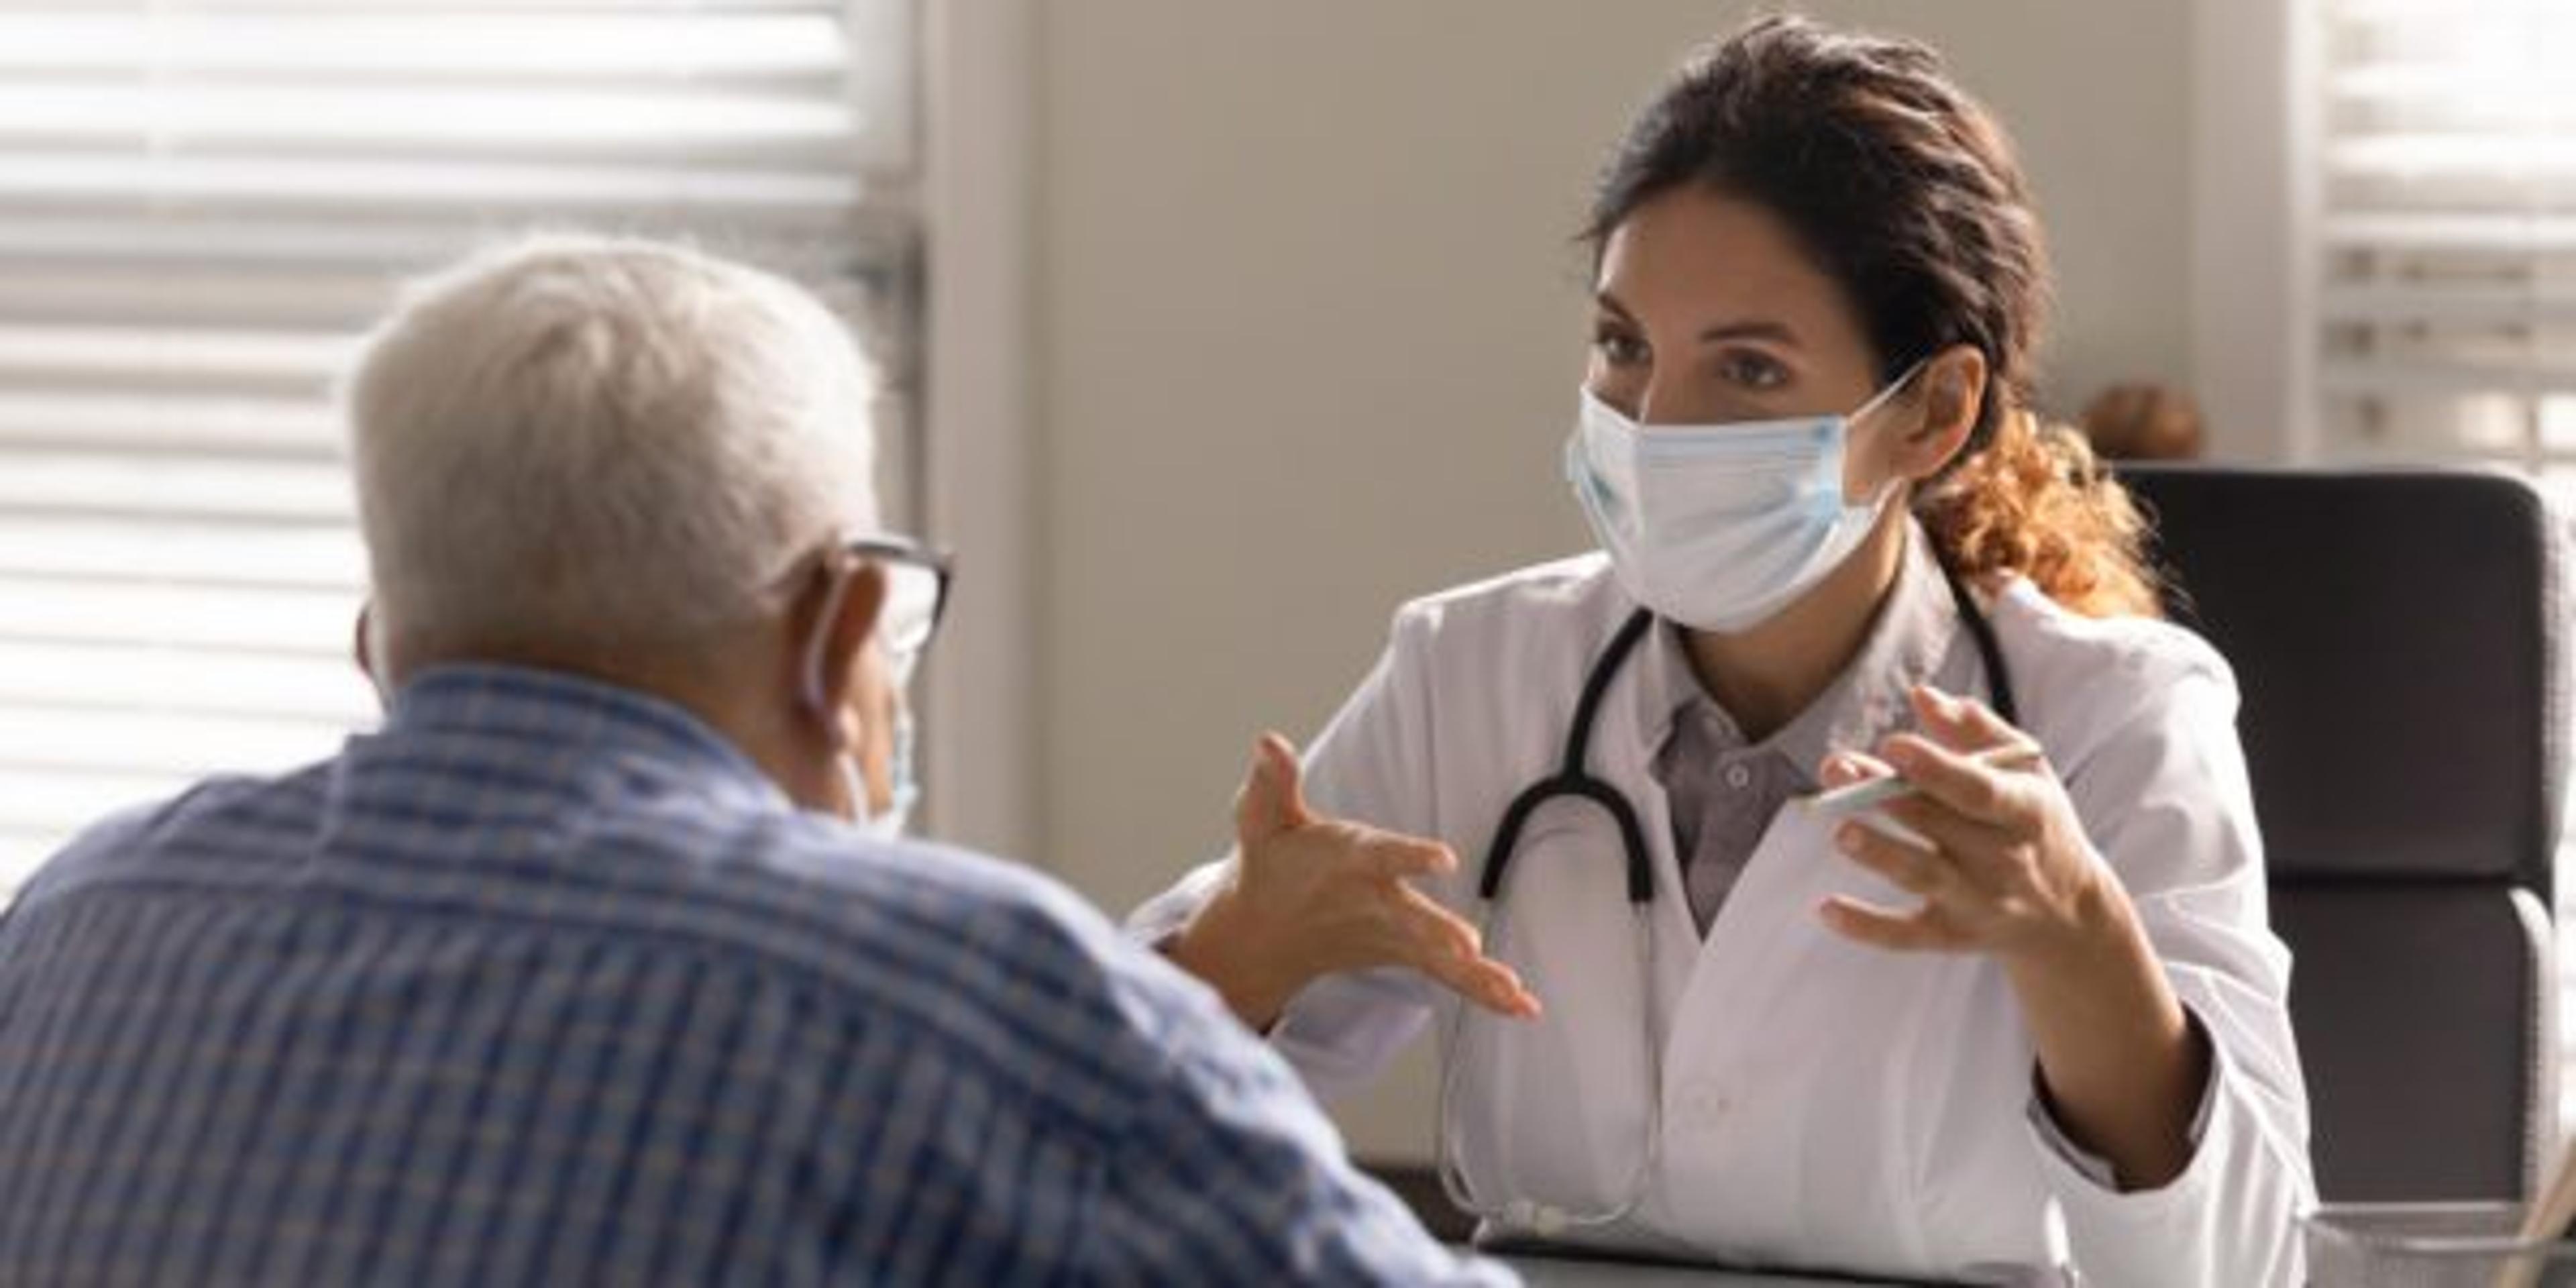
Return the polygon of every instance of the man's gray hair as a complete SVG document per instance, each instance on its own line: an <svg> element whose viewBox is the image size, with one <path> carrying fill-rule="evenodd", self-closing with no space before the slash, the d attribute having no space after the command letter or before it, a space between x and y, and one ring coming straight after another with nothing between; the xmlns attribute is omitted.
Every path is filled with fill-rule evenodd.
<svg viewBox="0 0 2576 1288"><path fill-rule="evenodd" d="M532 646L590 651L687 645L773 610L778 580L842 528L874 528L870 368L844 325L814 298L783 279L681 247L644 241L552 236L496 248L411 286L398 309L370 338L345 393L361 521L370 555L375 611L384 638L418 649Z"/></svg>

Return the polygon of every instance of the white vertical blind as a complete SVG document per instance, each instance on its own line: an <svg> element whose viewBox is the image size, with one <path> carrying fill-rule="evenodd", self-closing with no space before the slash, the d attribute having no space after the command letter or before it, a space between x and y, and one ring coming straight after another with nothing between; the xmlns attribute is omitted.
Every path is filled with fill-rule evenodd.
<svg viewBox="0 0 2576 1288"><path fill-rule="evenodd" d="M2321 158L2317 300L2322 331L2317 406L2325 456L2337 460L2492 463L2530 472L2563 496L2576 492L2576 0L2313 0L2319 31ZM2576 954L2561 946L2559 992L2562 1069L2576 1068ZM2576 1080L2561 1079L2560 1122L2576 1129ZM2576 892L2561 875L2559 924L2576 926Z"/></svg>
<svg viewBox="0 0 2576 1288"><path fill-rule="evenodd" d="M2576 474L2576 70L2576 4L2565 0L2318 0L2323 85L2317 303L2323 331L2318 393L2324 455L2339 460L2488 461L2523 467L2550 479Z"/></svg>
<svg viewBox="0 0 2576 1288"><path fill-rule="evenodd" d="M326 755L374 706L347 653L365 575L328 387L357 334L389 302L393 282L509 231L541 225L678 236L797 276L867 332L901 397L909 365L916 58L906 0L492 0L452 5L383 0L0 0L0 896L69 833L114 807L166 794L207 771L278 768ZM897 478L907 456L900 438L887 444Z"/></svg>

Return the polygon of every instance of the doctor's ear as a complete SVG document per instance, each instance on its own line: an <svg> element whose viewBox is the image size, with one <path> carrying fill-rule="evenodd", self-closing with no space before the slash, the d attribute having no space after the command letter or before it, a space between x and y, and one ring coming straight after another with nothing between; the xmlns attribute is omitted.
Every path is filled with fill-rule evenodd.
<svg viewBox="0 0 2576 1288"><path fill-rule="evenodd" d="M883 569L869 562L823 569L791 607L789 637L803 650L796 661L800 703L825 722L828 733L838 740L850 734L843 726L853 688L860 683L866 645L875 630L887 586Z"/></svg>
<svg viewBox="0 0 2576 1288"><path fill-rule="evenodd" d="M1929 357L1916 375L1906 405L1917 409L1918 417L1912 430L1900 437L1893 447L1897 472L1919 480L1937 474L1964 446L1974 429L1986 394L1989 370L1984 354L1972 345L1954 345Z"/></svg>

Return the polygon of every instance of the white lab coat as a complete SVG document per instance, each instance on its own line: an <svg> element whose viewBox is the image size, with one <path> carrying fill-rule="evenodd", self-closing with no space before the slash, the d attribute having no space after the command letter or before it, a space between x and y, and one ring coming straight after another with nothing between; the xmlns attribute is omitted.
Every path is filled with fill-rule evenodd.
<svg viewBox="0 0 2576 1288"><path fill-rule="evenodd" d="M2213 1039L2215 1075L2200 1145L2182 1177L2157 1191L2119 1194L2072 1168L2030 1121L2035 1057L2001 971L1982 956L1892 955L1840 939L1812 914L1829 892L1909 907L1912 900L1830 849L1819 825L1795 808L1780 811L1703 941L1691 921L1631 687L1642 668L1633 657L1601 708L1590 767L1634 801L1653 854L1651 1025L1663 1052L1660 1154L1644 1202L1628 1220L1580 1238L1680 1256L1928 1277L2013 1279L2072 1266L2084 1283L2255 1286L2297 1281L2297 1214L2312 1203L2304 1088L2286 1012L2289 954L2268 929L2260 842L2233 720L2238 698L2225 661L2192 634L2163 622L2081 619L2015 580L1990 605L2025 727L2046 749L2094 844L2122 880L2181 999ZM1557 766L1582 677L1634 605L1594 555L1536 567L1406 605L1378 666L1307 753L1307 791L1318 810L1448 842L1464 860L1457 876L1424 882L1426 892L1476 918L1473 878L1509 798ZM1544 1020L1518 1025L1473 1016L1456 1115L1458 1153L1482 1196L1607 1208L1642 1156L1649 1097L1634 929L1615 835L1600 812L1564 802L1541 809L1527 831L1500 904L1496 942L1547 1007ZM1456 1001L1415 973L1381 970L1320 980L1292 1001L1272 1039L1320 1096L1361 1084ZM1175 930L1224 877L1220 860L1139 909L1130 928L1149 940Z"/></svg>

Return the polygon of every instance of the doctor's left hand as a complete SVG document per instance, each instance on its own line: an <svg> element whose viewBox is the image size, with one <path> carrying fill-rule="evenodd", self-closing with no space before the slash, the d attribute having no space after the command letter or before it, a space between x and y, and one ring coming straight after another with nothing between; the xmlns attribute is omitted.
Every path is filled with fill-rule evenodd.
<svg viewBox="0 0 2576 1288"><path fill-rule="evenodd" d="M2087 836L2070 798L2030 738L1979 703L1920 686L1912 696L1925 736L1900 733L1882 742L1877 758L1843 751L1828 758L1819 775L1831 786L1898 772L1919 791L1880 806L1887 818L1929 844L1899 839L1858 822L1843 823L1833 837L1843 853L1923 901L1909 913L1836 896L1819 909L1828 926L1851 939L1892 951L1983 952L2001 964L2032 1034L2041 1102L2071 1140L2109 1162L2122 1188L2154 1188L2180 1174L2195 1152L2190 1125L2209 1081L2214 1058L2206 1034L2191 1023L2123 885ZM1999 768L1970 757L2016 745L2034 753L2018 768Z"/></svg>
<svg viewBox="0 0 2576 1288"><path fill-rule="evenodd" d="M1924 902L1907 913L1836 895L1819 910L1829 926L1852 939L1888 950L1982 952L2009 959L2079 953L2102 934L2120 938L2131 911L2116 879L2086 837L2070 800L2031 739L1980 703L1919 685L1912 696L1923 734L1896 734L1881 742L1877 757L1846 751L1827 756L1819 775L1827 788L1897 773L1919 790L1880 807L1887 818L1931 844L1921 845L1853 820L1839 825L1832 839L1841 852ZM2020 747L2033 753L2026 767L1994 768L1970 758Z"/></svg>

